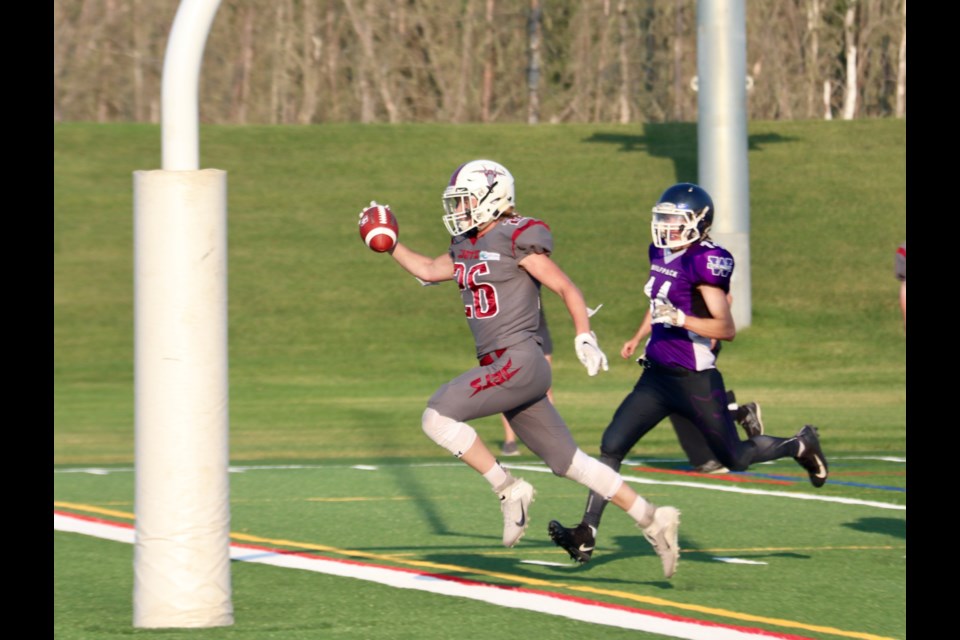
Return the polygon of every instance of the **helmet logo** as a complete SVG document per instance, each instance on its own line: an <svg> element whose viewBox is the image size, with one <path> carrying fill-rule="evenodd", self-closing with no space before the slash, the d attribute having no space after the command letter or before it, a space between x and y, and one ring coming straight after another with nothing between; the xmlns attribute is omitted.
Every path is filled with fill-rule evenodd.
<svg viewBox="0 0 960 640"><path fill-rule="evenodd" d="M487 181L487 187L493 186L496 182L499 175L503 175L498 170L489 168L481 168L473 172L476 173L480 173L484 175Z"/></svg>
<svg viewBox="0 0 960 640"><path fill-rule="evenodd" d="M713 276L722 277L729 277L733 269L733 259L730 257L724 257L711 255L707 257L707 266Z"/></svg>

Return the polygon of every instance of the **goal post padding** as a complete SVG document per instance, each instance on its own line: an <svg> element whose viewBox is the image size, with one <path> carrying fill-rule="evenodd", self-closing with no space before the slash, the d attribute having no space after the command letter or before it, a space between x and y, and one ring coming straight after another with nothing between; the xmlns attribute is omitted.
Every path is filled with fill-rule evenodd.
<svg viewBox="0 0 960 640"><path fill-rule="evenodd" d="M230 540L228 420L226 173L216 169L189 171L134 171L135 317L135 464L134 627L223 627L233 623L229 546Z"/></svg>

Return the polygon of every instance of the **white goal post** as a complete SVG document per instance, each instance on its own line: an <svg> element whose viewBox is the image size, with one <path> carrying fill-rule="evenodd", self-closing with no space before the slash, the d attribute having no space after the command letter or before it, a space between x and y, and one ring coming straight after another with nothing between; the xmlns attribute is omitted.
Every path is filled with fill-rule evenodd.
<svg viewBox="0 0 960 640"><path fill-rule="evenodd" d="M233 622L229 545L230 539L228 417L226 172L214 169L198 170L198 82L205 41L221 0L182 0L173 24L165 58L162 87L162 170L134 172L135 334L135 516L133 626L151 628L232 626Z"/></svg>

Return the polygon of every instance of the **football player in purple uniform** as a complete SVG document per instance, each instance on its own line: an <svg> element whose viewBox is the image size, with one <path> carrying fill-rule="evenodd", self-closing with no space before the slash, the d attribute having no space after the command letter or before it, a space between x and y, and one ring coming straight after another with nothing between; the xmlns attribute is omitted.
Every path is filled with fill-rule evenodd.
<svg viewBox="0 0 960 640"><path fill-rule="evenodd" d="M727 392L716 364L717 354L712 341L734 339L736 331L728 296L735 262L730 252L708 239L714 215L713 199L700 186L682 182L667 189L653 208L652 229L653 243L649 246L650 275L643 290L651 302L642 323L651 322L651 331L642 362L644 370L631 392L623 400L602 436L600 461L618 471L625 456L645 434L674 412L692 422L701 432L718 460L730 470L744 471L752 464L792 456L807 472L814 487L821 487L828 478L828 465L821 448L816 428L807 424L794 436L787 439L760 434L741 441L727 405ZM590 561L605 502L591 491L581 523L576 528L566 528L554 519L547 528L551 538L581 564Z"/></svg>
<svg viewBox="0 0 960 640"><path fill-rule="evenodd" d="M730 472L717 459L699 428L690 420L678 413L671 413L669 418L682 448L695 472L713 474ZM727 406L734 421L742 426L748 438L764 434L764 429L760 405L755 402L738 405L733 389L727 389ZM634 336L623 344L620 354L622 358L627 359L634 355L643 340L650 335L652 327L649 314L645 314L644 319ZM712 340L711 345L715 355L719 355L721 345L720 341ZM642 366L644 357L642 353L637 362Z"/></svg>
<svg viewBox="0 0 960 640"><path fill-rule="evenodd" d="M552 259L553 237L544 221L518 215L515 210L515 184L511 173L499 163L478 159L457 167L443 193L444 223L452 237L448 250L434 258L422 255L399 243L389 252L400 266L423 282L457 281L467 321L474 337L478 365L442 385L431 397L422 416L422 429L428 437L482 475L499 499L504 523L502 543L511 548L524 535L529 523L528 511L536 493L530 483L514 476L499 463L468 421L504 413L518 437L558 475L574 480L624 510L635 521L660 558L665 577L673 576L679 555L677 543L680 512L674 507L653 505L635 492L614 469L585 454L576 444L566 424L546 395L552 384L551 369L537 336L540 311L540 284L561 297L575 326L575 352L591 377L609 366L591 328L582 292Z"/></svg>

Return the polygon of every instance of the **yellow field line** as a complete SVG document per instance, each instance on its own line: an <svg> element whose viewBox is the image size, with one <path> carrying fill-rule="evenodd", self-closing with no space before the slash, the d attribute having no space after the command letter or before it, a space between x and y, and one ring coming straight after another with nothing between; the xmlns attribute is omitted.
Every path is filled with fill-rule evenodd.
<svg viewBox="0 0 960 640"><path fill-rule="evenodd" d="M89 505L54 501L54 507L71 509L115 517L133 520L135 516L133 513L113 510Z"/></svg>
<svg viewBox="0 0 960 640"><path fill-rule="evenodd" d="M896 640L887 637L776 618L772 618L693 604L682 603L651 596L645 596L622 591L575 585L456 565L409 559L395 555L372 553L338 548L325 545L283 539L267 538L247 534L231 533L229 537L235 541L276 546L293 547L299 549L329 553L355 558L361 558L383 562L390 562L423 569L485 576L525 585L601 595L645 604L706 614L741 621L801 630L861 640ZM135 514L87 505L55 501L54 506L133 520ZM752 551L789 551L789 548L752 549ZM860 550L868 547L836 547L833 549L849 549ZM893 549L893 546L869 547L873 549ZM727 550L722 551L746 551L745 549Z"/></svg>

